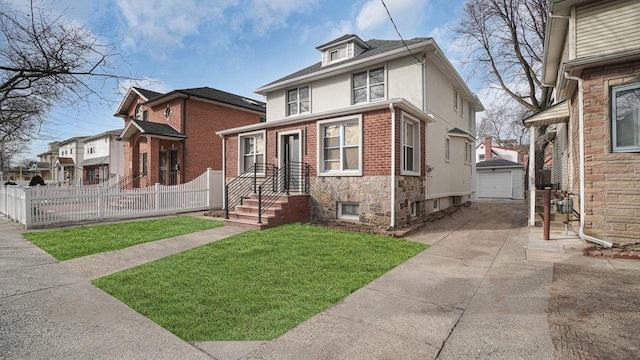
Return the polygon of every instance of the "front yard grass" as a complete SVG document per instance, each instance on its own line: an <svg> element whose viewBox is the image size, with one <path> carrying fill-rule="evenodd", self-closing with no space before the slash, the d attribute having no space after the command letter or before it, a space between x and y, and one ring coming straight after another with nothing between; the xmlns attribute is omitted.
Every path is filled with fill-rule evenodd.
<svg viewBox="0 0 640 360"><path fill-rule="evenodd" d="M308 225L290 224L259 232L251 231L95 280L94 284L186 341L215 341L270 340L279 336L422 251L429 246L390 237L329 229Z"/></svg>
<svg viewBox="0 0 640 360"><path fill-rule="evenodd" d="M33 232L26 232L21 235L59 260L62 261L103 252L121 249L135 245L223 226L223 222L185 216L168 218L112 224L90 226Z"/></svg>

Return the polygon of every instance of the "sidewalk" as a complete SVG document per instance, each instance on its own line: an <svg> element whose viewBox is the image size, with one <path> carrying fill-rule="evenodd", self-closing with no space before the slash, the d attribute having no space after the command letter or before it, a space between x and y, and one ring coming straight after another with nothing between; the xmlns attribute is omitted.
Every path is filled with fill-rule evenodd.
<svg viewBox="0 0 640 360"><path fill-rule="evenodd" d="M180 339L91 284L91 279L159 258L232 235L244 230L226 226L198 233L136 246L129 249L91 256L61 263L31 243L20 236L21 228L5 219L0 219L0 315L0 358L8 359L211 359L211 357L196 347Z"/></svg>

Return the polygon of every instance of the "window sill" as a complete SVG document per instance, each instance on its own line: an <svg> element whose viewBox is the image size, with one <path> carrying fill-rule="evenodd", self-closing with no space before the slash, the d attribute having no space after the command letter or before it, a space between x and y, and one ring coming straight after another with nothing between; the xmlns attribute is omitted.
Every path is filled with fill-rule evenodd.
<svg viewBox="0 0 640 360"><path fill-rule="evenodd" d="M357 171L343 171L337 172L339 171L333 172L319 172L318 171L317 176L326 177L339 177L346 176L344 177L355 176L362 176L362 172L359 170Z"/></svg>
<svg viewBox="0 0 640 360"><path fill-rule="evenodd" d="M420 174L419 172L409 171L401 170L401 172L400 174L404 176L420 176Z"/></svg>

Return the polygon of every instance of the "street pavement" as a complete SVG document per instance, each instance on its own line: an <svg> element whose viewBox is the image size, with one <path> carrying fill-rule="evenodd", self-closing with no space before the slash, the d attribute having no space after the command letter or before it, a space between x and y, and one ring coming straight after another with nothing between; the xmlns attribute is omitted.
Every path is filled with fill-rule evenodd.
<svg viewBox="0 0 640 360"><path fill-rule="evenodd" d="M585 244L574 236L565 236L563 232L553 232L551 241L543 242L541 229L526 227L526 207L523 201L480 201L409 235L406 239L432 245L428 249L278 338L267 342L185 342L92 285L90 280L238 233L243 230L225 227L64 262L59 262L20 236L21 228L5 219L0 220L0 359L7 359L282 359L554 359L554 349L546 314L554 264L559 262L599 268L640 270L639 261L598 259L582 256L580 250Z"/></svg>

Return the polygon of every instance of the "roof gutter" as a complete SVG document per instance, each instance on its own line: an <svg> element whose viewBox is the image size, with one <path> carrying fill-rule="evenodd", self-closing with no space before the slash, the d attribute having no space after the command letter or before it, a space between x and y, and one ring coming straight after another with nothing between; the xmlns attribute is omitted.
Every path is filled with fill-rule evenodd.
<svg viewBox="0 0 640 360"><path fill-rule="evenodd" d="M579 236L582 239L588 241L610 248L613 244L609 242L584 234L585 216L585 202L586 198L585 193L585 152L584 129L584 97L583 78L572 76L568 73L564 74L566 79L578 81L578 96L579 124L579 167L580 189L580 213Z"/></svg>

